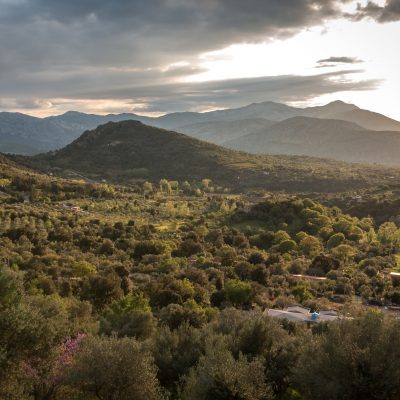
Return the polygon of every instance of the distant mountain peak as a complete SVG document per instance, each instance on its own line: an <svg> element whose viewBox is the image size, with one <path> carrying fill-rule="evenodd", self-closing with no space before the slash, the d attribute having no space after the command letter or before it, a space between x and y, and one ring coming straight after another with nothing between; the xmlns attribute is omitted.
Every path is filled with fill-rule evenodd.
<svg viewBox="0 0 400 400"><path fill-rule="evenodd" d="M359 107L351 103L347 103L341 100L336 100L327 104L325 107L338 107L348 109L359 109Z"/></svg>
<svg viewBox="0 0 400 400"><path fill-rule="evenodd" d="M320 109L328 110L331 112L342 112L355 110L360 108L355 105L350 103L347 103L341 100L335 100L323 106L315 107L310 107L315 109L319 108Z"/></svg>
<svg viewBox="0 0 400 400"><path fill-rule="evenodd" d="M343 102L345 101L340 100L336 100L331 102L330 101L327 105L326 103L327 106L332 105L352 105L354 104Z"/></svg>
<svg viewBox="0 0 400 400"><path fill-rule="evenodd" d="M74 110L69 110L59 116L61 117L75 116L79 116L94 115L92 114L88 114L78 111Z"/></svg>
<svg viewBox="0 0 400 400"><path fill-rule="evenodd" d="M78 114L83 114L82 112L74 110L68 110L70 111L66 111L63 115L69 115L73 114L71 115Z"/></svg>
<svg viewBox="0 0 400 400"><path fill-rule="evenodd" d="M263 101L265 102L252 103L249 105L244 107L273 107L278 108L276 107L283 108L294 108L284 103L282 103L271 101Z"/></svg>

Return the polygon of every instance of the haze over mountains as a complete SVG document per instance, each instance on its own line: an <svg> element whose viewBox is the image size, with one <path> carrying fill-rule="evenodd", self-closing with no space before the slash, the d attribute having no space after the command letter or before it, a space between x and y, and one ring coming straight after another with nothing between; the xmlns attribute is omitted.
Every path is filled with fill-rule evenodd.
<svg viewBox="0 0 400 400"><path fill-rule="evenodd" d="M72 111L58 116L53 116L45 118L38 118L19 113L0 112L0 152L5 152L21 154L34 154L64 147L80 136L85 130L92 129L111 120L117 121L139 118L133 114L103 115L86 114Z"/></svg>
<svg viewBox="0 0 400 400"><path fill-rule="evenodd" d="M225 147L260 154L266 153L271 154L291 154L323 157L352 162L375 163L394 165L400 165L400 131L375 131L365 129L355 123L332 119L321 119L306 117L293 117L273 125L261 131L242 136L222 143Z"/></svg>
<svg viewBox="0 0 400 400"><path fill-rule="evenodd" d="M291 154L333 158L346 161L399 165L398 152L400 141L400 123L381 114L361 109L354 105L336 101L322 107L297 108L274 102L255 103L239 108L200 113L190 112L172 113L156 118L130 114L93 115L76 112L68 112L62 115L43 118L37 118L17 113L0 113L0 151L21 154L33 154L61 148L75 140L84 132L110 121L136 120L151 126L178 131L202 140L239 150L256 153L275 154Z"/></svg>

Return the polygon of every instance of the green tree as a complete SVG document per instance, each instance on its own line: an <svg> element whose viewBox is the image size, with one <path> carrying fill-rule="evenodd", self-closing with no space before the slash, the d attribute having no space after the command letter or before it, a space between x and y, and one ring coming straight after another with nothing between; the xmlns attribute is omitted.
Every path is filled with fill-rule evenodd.
<svg viewBox="0 0 400 400"><path fill-rule="evenodd" d="M310 236L305 237L300 241L299 246L303 252L311 257L313 257L317 255L321 252L322 248L321 242L320 242L318 238L308 235Z"/></svg>
<svg viewBox="0 0 400 400"><path fill-rule="evenodd" d="M79 277L83 277L88 276L93 274L97 271L96 270L95 266L90 263L86 261L82 260L83 261L77 261L73 263L71 269L74 276Z"/></svg>
<svg viewBox="0 0 400 400"><path fill-rule="evenodd" d="M172 190L171 186L169 181L165 179L161 179L159 183L160 187L160 191L166 193L166 194L170 194Z"/></svg>
<svg viewBox="0 0 400 400"><path fill-rule="evenodd" d="M297 247L297 245L295 241L291 240L285 240L280 243L278 247L279 252L283 253L287 253L296 249Z"/></svg>
<svg viewBox="0 0 400 400"><path fill-rule="evenodd" d="M248 304L251 299L252 295L252 289L250 284L239 280L235 280L231 279L226 282L225 289L226 298L234 305L236 306Z"/></svg>
<svg viewBox="0 0 400 400"><path fill-rule="evenodd" d="M330 325L329 329L322 335L316 335L305 348L295 371L295 379L304 397L310 400L328 399L333 400L376 399L397 400L400 396L400 337L398 333L400 328L400 322L392 319L384 319L382 315L370 313L357 320L346 320Z"/></svg>
<svg viewBox="0 0 400 400"><path fill-rule="evenodd" d="M82 294L83 298L90 301L94 306L100 309L109 304L113 301L122 297L123 295L123 291L121 288L121 279L115 274L110 274L106 276L96 275L91 276L83 282Z"/></svg>
<svg viewBox="0 0 400 400"><path fill-rule="evenodd" d="M312 299L313 297L308 288L304 283L299 283L293 288L291 290L292 293L298 301L302 303L302 302Z"/></svg>
<svg viewBox="0 0 400 400"><path fill-rule="evenodd" d="M248 361L242 354L236 360L223 343L212 343L208 342L205 356L201 357L197 366L189 374L185 380L182 395L182 400L226 400L230 399L245 400L268 400L274 398L270 389L265 383L264 370L263 363L258 359Z"/></svg>
<svg viewBox="0 0 400 400"><path fill-rule="evenodd" d="M10 185L11 184L11 180L10 179L2 178L0 180L0 187L4 188Z"/></svg>
<svg viewBox="0 0 400 400"><path fill-rule="evenodd" d="M396 225L392 222L385 222L379 227L377 235L379 241L384 244L395 244L395 245L399 242L400 238L400 236L399 231Z"/></svg>
<svg viewBox="0 0 400 400"><path fill-rule="evenodd" d="M333 235L328 239L327 243L327 247L330 249L336 247L344 242L345 238L344 234L340 232Z"/></svg>
<svg viewBox="0 0 400 400"><path fill-rule="evenodd" d="M202 187L205 189L209 189L211 182L212 182L211 179L206 178L202 180Z"/></svg>
<svg viewBox="0 0 400 400"><path fill-rule="evenodd" d="M183 185L182 186L183 191L185 194L189 194L191 191L191 186L189 182L188 181L184 181Z"/></svg>
<svg viewBox="0 0 400 400"><path fill-rule="evenodd" d="M136 294L129 294L118 300L113 301L105 310L101 319L101 332L108 334L116 333L120 337L128 336L137 338L138 339L145 339L149 337L155 328L155 323L148 300L140 293Z"/></svg>
<svg viewBox="0 0 400 400"><path fill-rule="evenodd" d="M337 257L342 260L342 261L347 262L349 258L353 257L356 253L356 249L353 247L349 245L345 244L342 244L332 249L332 253Z"/></svg>
<svg viewBox="0 0 400 400"><path fill-rule="evenodd" d="M286 231L280 230L274 234L274 242L275 244L279 244L282 242L286 241L291 240L291 238L289 234Z"/></svg>
<svg viewBox="0 0 400 400"><path fill-rule="evenodd" d="M194 328L187 323L182 323L176 329L172 330L168 327L164 326L157 330L150 343L149 348L153 355L155 363L158 368L158 376L160 383L174 395L176 394L180 378L188 374L190 369L197 363L202 354L203 346L201 334L200 330Z"/></svg>
<svg viewBox="0 0 400 400"><path fill-rule="evenodd" d="M81 351L77 355L76 360L70 374L69 381L71 385L80 389L83 393L91 395L100 400L157 400L162 398L159 384L156 375L156 370L152 359L134 339L126 338L122 339L91 337L84 340Z"/></svg>
<svg viewBox="0 0 400 400"><path fill-rule="evenodd" d="M144 182L143 186L143 190L145 194L152 193L153 191L153 186L151 182L145 181L147 182Z"/></svg>

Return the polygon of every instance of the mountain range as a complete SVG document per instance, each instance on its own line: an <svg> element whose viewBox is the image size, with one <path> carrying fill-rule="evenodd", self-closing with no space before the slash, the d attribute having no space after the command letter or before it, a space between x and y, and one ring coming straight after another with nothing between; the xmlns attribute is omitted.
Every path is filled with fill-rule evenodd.
<svg viewBox="0 0 400 400"><path fill-rule="evenodd" d="M109 121L120 121L141 118L133 114L101 115L88 114L72 111L61 115L43 118L39 118L19 113L0 112L0 152L6 153L27 154L35 154L64 147L80 136L85 131L96 127Z"/></svg>
<svg viewBox="0 0 400 400"><path fill-rule="evenodd" d="M339 101L335 101L324 106L303 108L298 108L274 102L255 103L241 108L214 111L201 113L189 112L172 113L155 118L131 114L117 114L101 115L87 114L71 111L62 115L43 118L37 118L18 113L0 113L0 151L21 154L35 154L64 147L80 136L84 131L93 129L102 124L127 120L136 120L148 125L178 131L202 140L249 152L272 154L293 154L335 158L339 160L362 162L370 162L394 165L400 164L397 160L396 151L399 147L400 123L381 114L361 109L357 106Z"/></svg>
<svg viewBox="0 0 400 400"><path fill-rule="evenodd" d="M306 117L292 117L261 130L223 142L222 145L234 149L261 154L291 154L323 157L352 162L373 163L392 165L400 165L400 131L378 131L368 130L355 123L332 119L322 119Z"/></svg>

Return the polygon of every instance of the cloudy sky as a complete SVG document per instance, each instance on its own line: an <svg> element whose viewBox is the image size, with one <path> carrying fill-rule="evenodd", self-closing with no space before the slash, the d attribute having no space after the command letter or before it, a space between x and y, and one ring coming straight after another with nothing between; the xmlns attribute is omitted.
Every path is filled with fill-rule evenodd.
<svg viewBox="0 0 400 400"><path fill-rule="evenodd" d="M400 44L400 0L354 1L350 0L61 0L0 0L0 110L23 112L38 116L57 114L70 110L98 113L135 112L140 114L157 115L167 112L189 110L200 111L239 106L254 102L271 100L302 106L323 104L339 99L400 119Z"/></svg>

